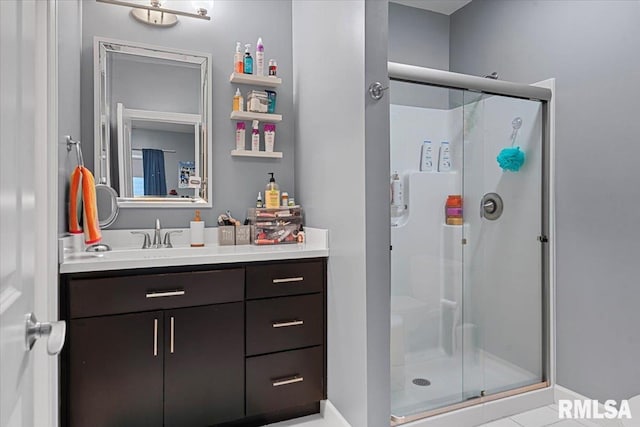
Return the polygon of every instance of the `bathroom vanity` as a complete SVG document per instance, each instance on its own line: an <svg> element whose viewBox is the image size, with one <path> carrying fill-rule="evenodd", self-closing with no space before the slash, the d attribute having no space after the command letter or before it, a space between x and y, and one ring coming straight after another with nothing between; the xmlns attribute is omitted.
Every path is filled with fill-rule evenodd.
<svg viewBox="0 0 640 427"><path fill-rule="evenodd" d="M201 427L217 425L255 426L319 412L319 401L326 398L326 249L307 244L273 248L249 246L231 248L209 247L198 256L155 257L145 254L144 250L132 251L126 269L117 269L118 262L109 260L109 253L102 259L86 259L61 264L61 314L68 322L68 340L62 355L62 425L70 427L103 426L152 426ZM112 259L122 256L114 252Z"/></svg>

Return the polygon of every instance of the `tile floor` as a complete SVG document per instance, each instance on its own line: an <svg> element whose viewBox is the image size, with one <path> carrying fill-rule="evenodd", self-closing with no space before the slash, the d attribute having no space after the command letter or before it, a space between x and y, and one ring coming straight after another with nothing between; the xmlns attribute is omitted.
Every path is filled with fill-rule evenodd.
<svg viewBox="0 0 640 427"><path fill-rule="evenodd" d="M558 418L558 410L557 405L553 404L525 412L485 424L479 427L545 427L549 426L558 427L621 427L619 420L586 420L564 419Z"/></svg>
<svg viewBox="0 0 640 427"><path fill-rule="evenodd" d="M549 405L488 423L478 427L545 427L549 426L558 427L623 427L618 420L585 420L559 419L558 414L557 405ZM319 415L313 415L295 420L274 424L268 427L347 427L348 425L342 420L338 421L333 415L324 419Z"/></svg>

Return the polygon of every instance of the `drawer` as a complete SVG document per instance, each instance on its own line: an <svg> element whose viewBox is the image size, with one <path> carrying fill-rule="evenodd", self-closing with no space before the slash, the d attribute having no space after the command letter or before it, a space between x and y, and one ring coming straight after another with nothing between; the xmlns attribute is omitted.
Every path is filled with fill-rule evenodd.
<svg viewBox="0 0 640 427"><path fill-rule="evenodd" d="M247 299L251 299L319 292L323 292L324 274L324 264L321 260L312 262L296 263L283 263L246 267L247 291Z"/></svg>
<svg viewBox="0 0 640 427"><path fill-rule="evenodd" d="M246 415L250 416L262 413L267 413L311 403L322 400L323 396L323 347L313 347L308 349L288 351L269 355L246 358Z"/></svg>
<svg viewBox="0 0 640 427"><path fill-rule="evenodd" d="M321 345L323 341L323 294L307 295L250 301L246 302L246 350L248 356L317 345Z"/></svg>
<svg viewBox="0 0 640 427"><path fill-rule="evenodd" d="M132 312L185 307L239 301L243 301L244 293L244 269L228 269L223 270L127 276L104 278L71 279L69 283L69 308L71 318L85 317Z"/></svg>

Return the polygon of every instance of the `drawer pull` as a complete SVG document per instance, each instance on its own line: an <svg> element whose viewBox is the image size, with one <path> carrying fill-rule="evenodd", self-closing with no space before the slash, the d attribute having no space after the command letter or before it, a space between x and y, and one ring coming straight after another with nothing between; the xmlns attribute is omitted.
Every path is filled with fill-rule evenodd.
<svg viewBox="0 0 640 427"><path fill-rule="evenodd" d="M272 326L274 328L278 328L296 326L303 325L305 321L301 320L292 320L294 321L281 322L273 323Z"/></svg>
<svg viewBox="0 0 640 427"><path fill-rule="evenodd" d="M172 315L170 318L170 353L173 354L174 352L174 341L175 325L174 318Z"/></svg>
<svg viewBox="0 0 640 427"><path fill-rule="evenodd" d="M296 377L279 380L272 382L273 387L277 387L296 383L305 381L304 380L304 378L299 376L294 376Z"/></svg>
<svg viewBox="0 0 640 427"><path fill-rule="evenodd" d="M154 319L154 332L153 351L154 357L156 357L158 353L158 318Z"/></svg>
<svg viewBox="0 0 640 427"><path fill-rule="evenodd" d="M273 279L272 282L274 284L287 283L296 282L300 282L304 280L304 277L300 276L301 277L296 277L277 279Z"/></svg>
<svg viewBox="0 0 640 427"><path fill-rule="evenodd" d="M183 290L174 290L176 291L156 292L151 292L146 294L146 298L156 298L165 297L180 296L185 295L186 292Z"/></svg>

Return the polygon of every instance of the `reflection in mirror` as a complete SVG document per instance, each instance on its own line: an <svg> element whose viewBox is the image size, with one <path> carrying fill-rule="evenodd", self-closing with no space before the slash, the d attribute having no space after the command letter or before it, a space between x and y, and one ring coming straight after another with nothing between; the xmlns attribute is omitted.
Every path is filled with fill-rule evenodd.
<svg viewBox="0 0 640 427"><path fill-rule="evenodd" d="M211 206L210 184L207 178L211 176L210 99L209 95L211 62L210 55L96 38L95 88L96 102L96 169L98 182L108 184L118 191L120 207L191 207L195 204L207 207Z"/></svg>
<svg viewBox="0 0 640 427"><path fill-rule="evenodd" d="M95 186L96 194L96 201L98 216L98 221L101 228L107 228L114 223L117 218L119 210L117 202L117 194L113 188L103 184L98 184Z"/></svg>

